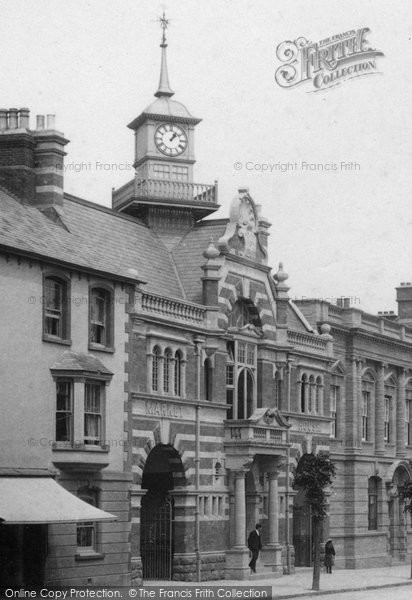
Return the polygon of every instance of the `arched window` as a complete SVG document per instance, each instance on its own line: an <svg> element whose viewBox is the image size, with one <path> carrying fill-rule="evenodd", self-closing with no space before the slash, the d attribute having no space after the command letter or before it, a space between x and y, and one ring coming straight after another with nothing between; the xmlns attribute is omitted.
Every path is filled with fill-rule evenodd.
<svg viewBox="0 0 412 600"><path fill-rule="evenodd" d="M412 430L410 418L411 418L412 412L411 405L412 407L412 381L409 379L405 392L405 445L412 445Z"/></svg>
<svg viewBox="0 0 412 600"><path fill-rule="evenodd" d="M250 301L239 299L235 303L229 316L229 327L240 329L250 324L260 329L262 325L260 319L258 311L254 304Z"/></svg>
<svg viewBox="0 0 412 600"><path fill-rule="evenodd" d="M253 412L253 398L254 392L253 377L251 371L245 367L240 372L238 379L237 390L237 419L244 419L250 417Z"/></svg>
<svg viewBox="0 0 412 600"><path fill-rule="evenodd" d="M227 351L226 374L226 393L227 415L227 419L232 420L234 417L234 395L235 385L234 374L235 364L234 366L235 358L235 345L233 341L227 341Z"/></svg>
<svg viewBox="0 0 412 600"><path fill-rule="evenodd" d="M369 370L362 376L362 416L361 427L362 441L369 441L373 435L371 428L371 424L370 415L373 414L374 406L374 400L375 380Z"/></svg>
<svg viewBox="0 0 412 600"><path fill-rule="evenodd" d="M316 379L315 396L315 413L319 415L320 414L322 413L323 397L322 398L323 390L322 379L319 375Z"/></svg>
<svg viewBox="0 0 412 600"><path fill-rule="evenodd" d="M57 276L44 276L44 285L43 320L43 333L46 340L60 339L66 341L69 337L69 315L68 288L69 284L67 280Z"/></svg>
<svg viewBox="0 0 412 600"><path fill-rule="evenodd" d="M308 400L308 407L307 412L310 413L314 413L315 411L315 380L313 375L312 374L309 378Z"/></svg>
<svg viewBox="0 0 412 600"><path fill-rule="evenodd" d="M163 385L163 389L166 394L171 393L171 385L172 373L173 357L172 352L169 348L165 350L164 358L164 362Z"/></svg>
<svg viewBox="0 0 412 600"><path fill-rule="evenodd" d="M340 386L336 384L335 380L330 387L330 406L331 428L331 432L330 437L335 438L338 436L338 411L340 399Z"/></svg>
<svg viewBox="0 0 412 600"><path fill-rule="evenodd" d="M161 356L161 351L158 345L153 348L152 365L152 390L158 393L159 389L160 366Z"/></svg>
<svg viewBox="0 0 412 600"><path fill-rule="evenodd" d="M308 383L307 376L306 374L302 374L301 378L300 397L300 408L302 413L306 412L307 399L308 393Z"/></svg>
<svg viewBox="0 0 412 600"><path fill-rule="evenodd" d="M174 393L177 397L182 395L182 355L179 350L175 352L174 363Z"/></svg>
<svg viewBox="0 0 412 600"><path fill-rule="evenodd" d="M90 321L89 330L89 342L92 347L98 346L109 347L113 346L113 335L112 331L113 321L113 304L112 293L106 289L98 287L91 287L89 297L89 307L90 305L89 316Z"/></svg>
<svg viewBox="0 0 412 600"><path fill-rule="evenodd" d="M246 419L252 414L256 406L256 401L255 376L257 368L257 347L255 338L251 339L242 339L227 342L226 383L226 400L228 412L227 419Z"/></svg>
<svg viewBox="0 0 412 600"><path fill-rule="evenodd" d="M279 409L281 408L282 403L281 399L282 389L282 382L280 377L280 373L276 370L274 381L274 406Z"/></svg>
<svg viewBox="0 0 412 600"><path fill-rule="evenodd" d="M204 362L204 396L207 401L212 400L212 377L213 371L210 359L208 357Z"/></svg>

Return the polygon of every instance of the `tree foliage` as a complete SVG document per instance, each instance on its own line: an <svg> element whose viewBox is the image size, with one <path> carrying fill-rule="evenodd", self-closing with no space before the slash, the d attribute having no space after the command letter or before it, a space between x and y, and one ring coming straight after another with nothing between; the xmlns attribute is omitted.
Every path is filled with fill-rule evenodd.
<svg viewBox="0 0 412 600"><path fill-rule="evenodd" d="M336 472L336 468L328 456L323 454L316 455L312 454L305 454L299 462L294 475L293 484L293 489L303 489L306 493L306 501L309 505L311 510L311 516L313 520L313 566L314 564L312 590L319 590L320 582L320 549L322 533L322 524L326 517L326 488L332 484L332 480Z"/></svg>
<svg viewBox="0 0 412 600"><path fill-rule="evenodd" d="M306 492L306 499L310 506L313 519L320 521L324 520L326 516L326 498L325 491L328 486L332 484L332 480L336 472L336 468L328 456L324 455L305 454L298 463L293 482L293 489L304 489Z"/></svg>
<svg viewBox="0 0 412 600"><path fill-rule="evenodd" d="M409 481L399 488L399 492L402 499L405 501L404 510L406 512L412 513L412 481Z"/></svg>

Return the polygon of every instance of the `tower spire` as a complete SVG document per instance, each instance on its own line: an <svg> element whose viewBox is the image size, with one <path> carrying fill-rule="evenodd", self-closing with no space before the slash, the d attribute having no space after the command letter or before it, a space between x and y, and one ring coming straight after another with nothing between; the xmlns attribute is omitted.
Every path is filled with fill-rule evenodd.
<svg viewBox="0 0 412 600"><path fill-rule="evenodd" d="M167 66L166 53L167 44L166 41L166 31L170 21L165 17L165 13L164 11L162 17L159 17L158 22L159 20L162 30L162 41L160 45L161 49L161 67L159 84L157 92L155 94L156 97L171 97L175 93L171 90L169 82Z"/></svg>

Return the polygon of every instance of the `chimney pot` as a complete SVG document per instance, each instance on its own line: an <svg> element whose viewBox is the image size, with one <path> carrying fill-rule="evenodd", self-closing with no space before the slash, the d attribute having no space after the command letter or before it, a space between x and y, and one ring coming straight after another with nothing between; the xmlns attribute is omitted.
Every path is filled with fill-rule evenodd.
<svg viewBox="0 0 412 600"><path fill-rule="evenodd" d="M37 115L36 118L36 129L39 130L43 130L45 127L45 119L44 115Z"/></svg>
<svg viewBox="0 0 412 600"><path fill-rule="evenodd" d="M7 129L7 113L8 113L7 109L0 109L0 130L4 130Z"/></svg>
<svg viewBox="0 0 412 600"><path fill-rule="evenodd" d="M20 108L19 113L19 127L25 129L29 129L30 125L29 120L29 116L30 112L28 108Z"/></svg>
<svg viewBox="0 0 412 600"><path fill-rule="evenodd" d="M9 129L17 129L18 127L18 109L16 108L10 108L8 112L8 125Z"/></svg>
<svg viewBox="0 0 412 600"><path fill-rule="evenodd" d="M55 114L47 114L47 130L54 130L55 128Z"/></svg>

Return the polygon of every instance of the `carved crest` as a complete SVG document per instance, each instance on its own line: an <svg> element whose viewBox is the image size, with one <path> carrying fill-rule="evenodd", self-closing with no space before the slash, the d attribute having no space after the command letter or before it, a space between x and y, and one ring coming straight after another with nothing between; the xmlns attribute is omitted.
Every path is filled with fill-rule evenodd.
<svg viewBox="0 0 412 600"><path fill-rule="evenodd" d="M258 215L254 201L246 190L240 190L238 195L232 201L230 209L229 222L226 228L225 234L219 240L218 245L220 250L230 252L239 256L255 260L260 260L266 253L259 240Z"/></svg>

